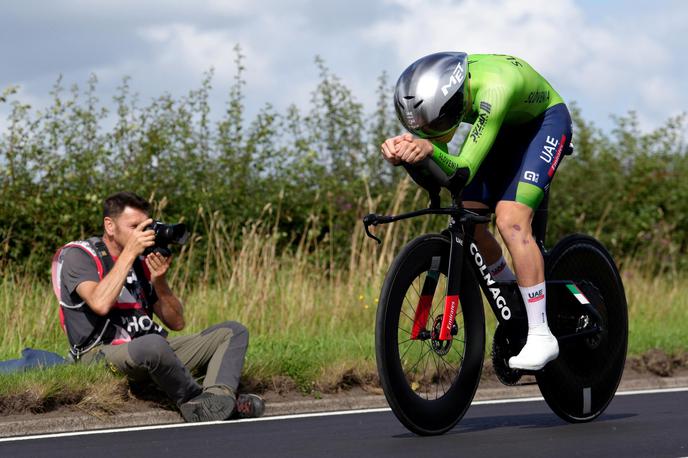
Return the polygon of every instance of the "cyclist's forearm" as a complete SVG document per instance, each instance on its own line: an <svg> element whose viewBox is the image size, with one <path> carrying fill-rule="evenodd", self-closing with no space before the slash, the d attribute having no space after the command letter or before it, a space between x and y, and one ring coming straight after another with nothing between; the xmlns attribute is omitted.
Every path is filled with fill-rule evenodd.
<svg viewBox="0 0 688 458"><path fill-rule="evenodd" d="M445 149L446 158L440 153L437 158L446 162L450 160L457 165L455 169L459 167L467 167L470 173L469 182L474 178L478 170L495 141L507 111L507 102L510 93L508 89L497 87L481 91L476 96L478 103L477 117L461 148L459 155L455 157L447 154Z"/></svg>
<svg viewBox="0 0 688 458"><path fill-rule="evenodd" d="M448 153L448 146L444 143L437 143L433 142L433 151L432 158L446 174L451 175L459 168L466 167L468 166L464 160L459 156L454 156Z"/></svg>

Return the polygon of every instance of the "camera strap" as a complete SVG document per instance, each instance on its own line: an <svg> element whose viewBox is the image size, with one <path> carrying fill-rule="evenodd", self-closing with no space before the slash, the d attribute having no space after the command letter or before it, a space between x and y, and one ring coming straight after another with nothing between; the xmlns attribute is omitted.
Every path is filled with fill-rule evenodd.
<svg viewBox="0 0 688 458"><path fill-rule="evenodd" d="M87 240L95 249L97 255L101 262L103 266L103 277L108 274L110 270L114 267L114 261L101 237L92 237Z"/></svg>

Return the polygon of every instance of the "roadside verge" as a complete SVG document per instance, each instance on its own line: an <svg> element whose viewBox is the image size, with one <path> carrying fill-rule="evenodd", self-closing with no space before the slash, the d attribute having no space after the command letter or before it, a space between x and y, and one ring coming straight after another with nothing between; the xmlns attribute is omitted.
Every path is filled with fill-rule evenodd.
<svg viewBox="0 0 688 458"><path fill-rule="evenodd" d="M22 436L39 434L80 431L149 425L178 423L182 422L181 417L174 411L157 408L149 408L143 411L109 415L95 415L70 411L60 411L39 415L24 415L10 416L0 419L0 437ZM344 393L324 395L319 400L304 396L300 399L284 399L277 395L267 394L266 399L266 416L272 416L305 413L378 408L388 407L383 394L372 394L361 389L355 389ZM688 387L688 374L674 377L647 376L643 377L624 377L618 391ZM475 396L475 400L487 400L539 396L539 390L536 384L508 387L488 383L484 379Z"/></svg>

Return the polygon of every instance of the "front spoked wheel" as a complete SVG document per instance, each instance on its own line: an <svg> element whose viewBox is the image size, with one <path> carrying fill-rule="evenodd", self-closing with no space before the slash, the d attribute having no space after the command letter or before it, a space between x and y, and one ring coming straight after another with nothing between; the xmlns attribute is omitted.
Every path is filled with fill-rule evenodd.
<svg viewBox="0 0 688 458"><path fill-rule="evenodd" d="M556 294L548 296L547 312L550 326L560 342L560 356L536 375L538 384L545 400L555 413L568 422L585 422L593 420L605 410L615 393L622 375L626 358L628 328L626 299L622 282L613 260L605 248L595 238L576 234L565 238L556 245L547 258L547 281L561 281L563 287L550 289Z"/></svg>
<svg viewBox="0 0 688 458"><path fill-rule="evenodd" d="M433 234L419 237L407 245L394 261L386 277L380 298L376 324L376 356L381 383L386 397L395 415L412 432L422 435L441 434L453 427L463 416L471 402L479 382L483 359L485 335L483 307L477 284L467 263L464 265L457 313L450 340L441 340L439 336L444 312L450 247L449 238Z"/></svg>

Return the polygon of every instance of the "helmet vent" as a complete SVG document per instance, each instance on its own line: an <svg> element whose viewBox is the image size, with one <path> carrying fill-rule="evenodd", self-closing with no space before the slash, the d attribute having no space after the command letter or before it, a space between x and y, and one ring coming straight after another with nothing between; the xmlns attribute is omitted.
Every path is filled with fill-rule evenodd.
<svg viewBox="0 0 688 458"><path fill-rule="evenodd" d="M406 96L402 97L406 100L410 100L415 98L415 96L407 95L409 96Z"/></svg>
<svg viewBox="0 0 688 458"><path fill-rule="evenodd" d="M422 100L419 101L415 104L414 104L413 108L415 109L419 107L423 102L424 100L420 99Z"/></svg>

